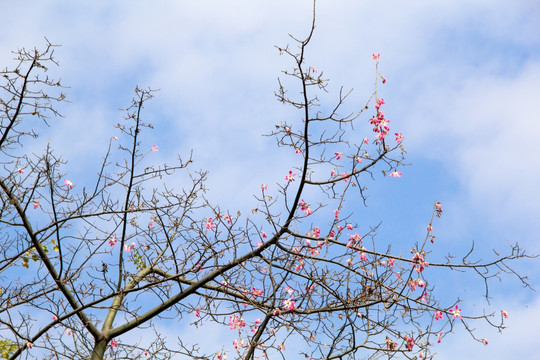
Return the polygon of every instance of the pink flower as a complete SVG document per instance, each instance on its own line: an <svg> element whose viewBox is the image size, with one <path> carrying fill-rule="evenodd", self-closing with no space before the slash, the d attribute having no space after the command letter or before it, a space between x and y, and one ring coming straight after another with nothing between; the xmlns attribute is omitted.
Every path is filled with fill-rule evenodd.
<svg viewBox="0 0 540 360"><path fill-rule="evenodd" d="M217 353L216 354L216 359L219 360L223 360L227 358L227 356L226 355L219 352Z"/></svg>
<svg viewBox="0 0 540 360"><path fill-rule="evenodd" d="M262 238L266 238L265 239L267 238L267 234L265 232L261 232Z"/></svg>
<svg viewBox="0 0 540 360"><path fill-rule="evenodd" d="M506 319L508 318L508 312L504 310L501 310L501 313L505 320Z"/></svg>
<svg viewBox="0 0 540 360"><path fill-rule="evenodd" d="M261 187L262 190L268 190L268 188L267 184L262 184Z"/></svg>
<svg viewBox="0 0 540 360"><path fill-rule="evenodd" d="M382 83L385 84L387 80L384 76L380 75L382 80Z"/></svg>
<svg viewBox="0 0 540 360"><path fill-rule="evenodd" d="M398 172L396 169L395 171L389 174L388 176L391 177L400 177L402 176L402 172Z"/></svg>
<svg viewBox="0 0 540 360"><path fill-rule="evenodd" d="M363 141L364 144L369 144L369 139L368 138L364 138Z"/></svg>
<svg viewBox="0 0 540 360"><path fill-rule="evenodd" d="M449 313L452 314L453 318L456 319L456 317L459 317L461 320L462 318L461 314L460 316L461 311L462 310L458 308L458 305L455 305L455 309L450 310Z"/></svg>
<svg viewBox="0 0 540 360"><path fill-rule="evenodd" d="M234 316L230 316L229 325L230 325L230 329L233 330L237 328L241 328L246 326L245 321L237 315L232 315Z"/></svg>
<svg viewBox="0 0 540 360"><path fill-rule="evenodd" d="M208 218L205 227L206 225L206 231L215 229L215 225L212 221L212 218Z"/></svg>
<svg viewBox="0 0 540 360"><path fill-rule="evenodd" d="M196 317L200 317L200 309L197 307L195 310L195 315Z"/></svg>
<svg viewBox="0 0 540 360"><path fill-rule="evenodd" d="M38 201L34 201L33 204L33 208L35 209L39 207L40 206L40 202Z"/></svg>
<svg viewBox="0 0 540 360"><path fill-rule="evenodd" d="M301 154L302 152L299 148L295 148L295 154Z"/></svg>
<svg viewBox="0 0 540 360"><path fill-rule="evenodd" d="M23 174L24 172L24 170L22 168L18 168L17 171L19 174Z"/></svg>
<svg viewBox="0 0 540 360"><path fill-rule="evenodd" d="M437 336L437 343L440 343L441 342L441 338L443 334L443 332L440 332Z"/></svg>
<svg viewBox="0 0 540 360"><path fill-rule="evenodd" d="M309 68L311 69L311 72L316 73L317 71L318 70L314 67Z"/></svg>
<svg viewBox="0 0 540 360"><path fill-rule="evenodd" d="M396 143L399 144L403 141L403 137L401 133L395 133L396 139Z"/></svg>
<svg viewBox="0 0 540 360"><path fill-rule="evenodd" d="M435 320L438 321L438 320L443 318L443 313L441 311L437 311L436 313L435 311Z"/></svg>
<svg viewBox="0 0 540 360"><path fill-rule="evenodd" d="M427 230L428 232L432 232L433 230L432 226L431 225L431 224L427 226Z"/></svg>
<svg viewBox="0 0 540 360"><path fill-rule="evenodd" d="M114 247L115 245L118 241L118 240L114 235L108 242L111 247Z"/></svg>
<svg viewBox="0 0 540 360"><path fill-rule="evenodd" d="M385 104L385 103L384 99L380 98L382 99L377 99L375 106L374 106L376 110L380 109L381 105Z"/></svg>
<svg viewBox="0 0 540 360"><path fill-rule="evenodd" d="M285 350L285 346L282 342L282 344L279 344L278 347L279 350Z"/></svg>
<svg viewBox="0 0 540 360"><path fill-rule="evenodd" d="M69 180L65 179L64 181L64 185L68 187L70 189L74 188L73 187L73 183Z"/></svg>
<svg viewBox="0 0 540 360"><path fill-rule="evenodd" d="M337 221L340 212L339 209L336 209L332 212L334 212L335 218Z"/></svg>
<svg viewBox="0 0 540 360"><path fill-rule="evenodd" d="M331 171L331 176L336 176L336 172L334 167Z"/></svg>
<svg viewBox="0 0 540 360"><path fill-rule="evenodd" d="M155 145L153 145L151 151L156 152L158 151L158 147Z"/></svg>
<svg viewBox="0 0 540 360"><path fill-rule="evenodd" d="M346 262L349 267L352 266L353 262L353 260L349 258Z"/></svg>
<svg viewBox="0 0 540 360"><path fill-rule="evenodd" d="M482 342L484 345L488 345L488 340L484 338L483 337Z"/></svg>
<svg viewBox="0 0 540 360"><path fill-rule="evenodd" d="M376 61L380 60L380 53L375 54L375 52L372 56L374 61L375 59Z"/></svg>
<svg viewBox="0 0 540 360"><path fill-rule="evenodd" d="M406 342L405 348L409 351L413 351L412 350L415 344L413 338L406 335L405 334L404 339Z"/></svg>
<svg viewBox="0 0 540 360"><path fill-rule="evenodd" d="M125 244L124 246L124 250L128 252L129 252L133 249L134 249L136 245L133 241L131 244L132 245L129 245Z"/></svg>
<svg viewBox="0 0 540 360"><path fill-rule="evenodd" d="M336 152L334 153L336 156L336 160L338 160L342 159L343 153L341 152Z"/></svg>
<svg viewBox="0 0 540 360"><path fill-rule="evenodd" d="M111 349L114 348L118 347L118 341L116 340L111 340Z"/></svg>
<svg viewBox="0 0 540 360"><path fill-rule="evenodd" d="M72 333L71 329L67 329L66 331L66 335L69 336L72 334Z"/></svg>
<svg viewBox="0 0 540 360"><path fill-rule="evenodd" d="M309 204L308 204L302 199L300 203L298 205L305 214L306 215L310 215L314 212L309 208Z"/></svg>
<svg viewBox="0 0 540 360"><path fill-rule="evenodd" d="M287 300L283 300L283 308L284 310L288 310L292 311L296 309L295 302L296 301L289 299L285 299Z"/></svg>
<svg viewBox="0 0 540 360"><path fill-rule="evenodd" d="M54 321L58 320L58 318L55 314L54 316L53 314L52 319Z"/></svg>
<svg viewBox="0 0 540 360"><path fill-rule="evenodd" d="M351 225L350 223L346 225L346 227L348 230L352 230L353 228L352 223Z"/></svg>
<svg viewBox="0 0 540 360"><path fill-rule="evenodd" d="M27 342L26 346L28 350L29 349L32 349L33 345L31 342Z"/></svg>
<svg viewBox="0 0 540 360"><path fill-rule="evenodd" d="M292 171L289 171L288 175L285 177L285 181L286 180L290 182L294 181L295 180L294 178L296 175L296 173L292 173Z"/></svg>

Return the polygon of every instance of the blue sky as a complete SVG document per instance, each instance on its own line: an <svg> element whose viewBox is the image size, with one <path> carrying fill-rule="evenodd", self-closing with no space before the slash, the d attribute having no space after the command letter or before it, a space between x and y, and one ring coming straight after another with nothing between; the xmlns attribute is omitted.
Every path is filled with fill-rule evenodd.
<svg viewBox="0 0 540 360"><path fill-rule="evenodd" d="M540 157L537 138L540 131L540 3L536 1L363 1L319 1L317 27L307 62L331 79L331 93L325 103L330 104L340 86L355 89L346 109L359 109L372 91L374 68L371 53L381 53L381 71L389 80L380 91L392 129L403 133L410 166L403 169L403 178L391 179L378 174L375 182L369 185L369 207L357 210L374 224L384 221L378 236L407 251L412 241L423 235L434 200L442 201L445 213L435 229L438 243L450 252L462 254L473 239L483 259L493 255L491 248L503 250L516 241L530 252L538 254ZM288 43L288 32L301 37L308 31L312 1L213 1L193 2L95 1L82 4L57 1L23 2L7 1L0 16L0 64L4 67L12 64L10 50L43 46L45 35L52 43L61 44L55 55L62 66L52 71L62 76L70 103L61 107L65 118L56 120L35 146L37 152L48 140L67 161L74 182L82 183L95 172L100 158L122 114L118 109L128 105L135 85L160 89L145 111L146 117L156 128L145 141L159 145L159 160L170 162L194 149L195 168L210 169L210 197L223 207L248 213L261 183L278 183L294 161L294 155L274 148L274 140L260 136L282 121L292 121L297 115L273 99L280 71L292 65L286 57L279 56L274 46ZM520 288L512 278L506 277L494 287L493 311L503 307L510 312L509 327L501 336L485 330L490 343L486 348L469 340L464 328L437 349L441 359L455 359L456 347L468 353L462 358L532 358L529 345L537 341L540 325L529 320L540 316L540 296ZM471 297L475 310L486 304L470 294L478 283L467 277L449 283L448 296ZM539 259L515 265L536 284L540 284Z"/></svg>

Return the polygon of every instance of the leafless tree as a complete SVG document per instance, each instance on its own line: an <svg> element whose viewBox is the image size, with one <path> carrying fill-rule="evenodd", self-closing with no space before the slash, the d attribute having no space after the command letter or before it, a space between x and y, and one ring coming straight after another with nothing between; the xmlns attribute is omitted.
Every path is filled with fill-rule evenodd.
<svg viewBox="0 0 540 360"><path fill-rule="evenodd" d="M141 148L140 137L153 126L144 120L144 105L153 97L153 91L138 88L118 127L119 135L111 139L92 188L75 188L66 175L66 164L48 146L42 154L27 153L24 146L35 138L41 123L54 126L56 104L65 100L62 83L47 76L47 67L56 65L53 45L48 42L43 50L18 50L13 70L3 69L0 104L1 195L0 224L0 350L3 358L84 359L205 359L283 357L291 351L285 347L293 342L308 359L401 358L430 358L432 345L460 322L476 338L469 323L482 320L502 330L504 313L461 314L458 299L442 301L435 297L436 278L430 271L463 271L484 281L488 299L488 280L509 273L527 286L526 278L513 271L508 262L528 256L516 245L506 254L485 262L475 261L473 249L457 263L434 244L432 224L442 213L442 204L435 203L424 239L411 242L411 254L395 253L375 245L376 227L364 228L353 210L366 201L365 184L376 173L399 177L405 154L399 134L393 135L381 109L385 103L377 95L377 87L383 80L376 55L375 89L360 111L342 116L342 107L350 92L340 91L333 109L320 108L318 97L326 95L328 81L321 72L306 65L306 52L315 28L315 13L309 34L304 40L291 37L292 45L277 49L292 60L292 69L285 71L276 94L278 100L303 114L297 123L278 123L270 134L279 145L297 153L299 163L284 174L282 183L262 187L251 216L231 213L206 200L205 172L190 170L191 156L173 166L152 164L150 149ZM154 325L171 318L181 326L219 326L238 335L236 341L205 350L180 338L176 344L168 342ZM140 328L153 337L152 343L119 337ZM188 185L179 191L173 190L171 177L181 176ZM371 123L373 140L361 132L359 122Z"/></svg>

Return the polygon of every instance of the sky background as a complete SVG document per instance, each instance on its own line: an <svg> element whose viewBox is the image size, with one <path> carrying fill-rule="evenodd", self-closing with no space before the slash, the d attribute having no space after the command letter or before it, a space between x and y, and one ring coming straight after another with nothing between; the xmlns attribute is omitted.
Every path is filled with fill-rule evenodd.
<svg viewBox="0 0 540 360"><path fill-rule="evenodd" d="M412 242L424 236L434 201L442 201L445 215L436 224L437 243L447 252L463 255L474 240L481 259L493 256L492 249L508 250L508 244L517 242L530 253L540 253L539 239L540 227L540 152L537 139L540 131L540 1L457 0L453 1L368 1L320 0L317 11L317 28L306 61L330 79L330 92L323 105L332 103L340 86L355 89L345 109L359 110L373 90L374 64L370 54L381 53L380 71L388 80L378 95L386 100L385 113L393 130L404 133L408 167L402 168L403 176L398 179L384 178L380 172L369 186L368 208L359 207L358 215L375 225L383 221L378 237L395 240L395 249L408 250ZM50 71L62 77L70 103L60 107L65 118L55 119L34 146L38 152L47 141L70 163L66 169L76 185L96 173L102 155L123 113L117 109L128 107L135 85L160 89L143 114L156 130L145 133L147 146L159 145L158 160L172 163L178 154L186 156L193 148L196 169L209 169L210 198L223 208L248 213L255 203L252 194L259 192L261 183L276 184L296 161L293 153L276 149L274 140L260 135L271 131L276 123L298 121L298 114L277 102L273 96L280 72L293 66L289 58L280 55L274 46L290 44L289 33L301 38L307 34L311 19L311 1L255 0L207 1L81 1L3 1L0 16L0 67L13 66L11 50L45 46L44 35L53 43L62 45L55 53L61 67ZM472 341L462 327L435 349L440 360L462 358L535 359L530 346L539 342L540 325L531 319L540 319L540 295L521 288L515 279L505 276L500 283L493 282L491 311L508 310L510 317L502 336L478 323L479 336L491 341L487 347ZM440 280L449 297L466 299L461 309L479 311L487 304L477 296L478 280L471 276ZM533 286L540 288L540 259L515 264L520 273L529 275Z"/></svg>

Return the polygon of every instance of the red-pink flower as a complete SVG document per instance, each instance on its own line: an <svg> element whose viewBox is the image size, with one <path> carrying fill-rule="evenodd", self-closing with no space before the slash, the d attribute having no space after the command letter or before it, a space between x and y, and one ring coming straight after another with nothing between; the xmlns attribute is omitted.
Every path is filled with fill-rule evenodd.
<svg viewBox="0 0 540 360"><path fill-rule="evenodd" d="M441 311L437 311L436 313L435 311L435 320L438 321L438 320L443 318L443 313Z"/></svg>
<svg viewBox="0 0 540 360"><path fill-rule="evenodd" d="M336 160L338 160L342 159L343 153L341 152L336 152L334 153L336 156Z"/></svg>
<svg viewBox="0 0 540 360"><path fill-rule="evenodd" d="M368 138L364 138L363 141L364 144L369 144L369 139Z"/></svg>
<svg viewBox="0 0 540 360"><path fill-rule="evenodd" d="M268 188L267 184L262 184L261 187L262 190L268 190Z"/></svg>
<svg viewBox="0 0 540 360"><path fill-rule="evenodd" d="M488 340L484 338L483 337L482 342L484 345L488 345Z"/></svg>
<svg viewBox="0 0 540 360"><path fill-rule="evenodd" d="M396 143L399 144L403 141L404 137L403 139L402 133L397 133L397 132L395 133L396 139Z"/></svg>
<svg viewBox="0 0 540 360"><path fill-rule="evenodd" d="M305 214L308 215L312 214L314 212L309 208L309 204L308 204L302 199L300 203L298 205Z"/></svg>
<svg viewBox="0 0 540 360"><path fill-rule="evenodd" d="M375 54L375 52L372 56L374 61L375 59L376 61L380 60L380 53Z"/></svg>
<svg viewBox="0 0 540 360"><path fill-rule="evenodd" d="M215 225L212 221L212 218L208 218L205 227L206 225L206 231L215 229Z"/></svg>
<svg viewBox="0 0 540 360"><path fill-rule="evenodd" d="M302 152L299 148L295 148L295 154L301 154Z"/></svg>
<svg viewBox="0 0 540 360"><path fill-rule="evenodd" d="M292 171L289 171L288 175L285 177L285 181L286 180L290 182L294 181L295 180L294 178L296 175L296 173L292 173Z"/></svg>
<svg viewBox="0 0 540 360"><path fill-rule="evenodd" d="M504 310L501 310L501 313L505 320L506 319L508 318L508 312Z"/></svg>
<svg viewBox="0 0 540 360"><path fill-rule="evenodd" d="M118 241L118 240L114 235L112 238L108 240L109 245L112 247L116 246L115 245Z"/></svg>
<svg viewBox="0 0 540 360"><path fill-rule="evenodd" d="M453 317L455 320L457 316L458 317L461 319L462 319L462 316L460 315L461 311L462 310L458 308L458 305L455 305L455 309L450 310L449 312Z"/></svg>
<svg viewBox="0 0 540 360"><path fill-rule="evenodd" d="M406 340L405 348L410 351L412 351L413 347L414 347L415 343L413 338L408 336L409 335L405 335L404 338L405 342Z"/></svg>
<svg viewBox="0 0 540 360"><path fill-rule="evenodd" d="M381 105L385 104L385 102L383 98L379 99L377 99L376 102L375 106L374 106L376 110L380 109Z"/></svg>
<svg viewBox="0 0 540 360"><path fill-rule="evenodd" d="M17 171L19 174L23 174L24 172L24 170L22 168L18 168Z"/></svg>
<svg viewBox="0 0 540 360"><path fill-rule="evenodd" d="M157 145L153 145L151 151L155 152L158 151L158 146Z"/></svg>
<svg viewBox="0 0 540 360"><path fill-rule="evenodd" d="M402 172L399 172L396 170L394 171L387 176L392 177L400 177L402 176Z"/></svg>
<svg viewBox="0 0 540 360"><path fill-rule="evenodd" d="M110 342L110 346L111 350L113 348L117 348L118 346L118 341L116 340L111 340Z"/></svg>
<svg viewBox="0 0 540 360"><path fill-rule="evenodd" d="M38 201L34 201L33 204L33 208L35 209L39 207L40 206L40 202Z"/></svg>
<svg viewBox="0 0 540 360"><path fill-rule="evenodd" d="M64 181L64 185L68 187L70 189L74 188L73 187L73 183L69 180L65 179Z"/></svg>
<svg viewBox="0 0 540 360"><path fill-rule="evenodd" d="M290 299L285 299L287 300L283 300L283 308L284 310L288 310L292 311L296 309L295 302L294 300Z"/></svg>
<svg viewBox="0 0 540 360"><path fill-rule="evenodd" d="M382 80L382 83L385 84L387 80L384 76L380 75Z"/></svg>
<svg viewBox="0 0 540 360"><path fill-rule="evenodd" d="M437 334L437 343L440 343L441 342L441 338L443 334L443 332L439 332L441 333Z"/></svg>
<svg viewBox="0 0 540 360"><path fill-rule="evenodd" d="M230 329L233 330L237 328L241 328L246 326L245 321L237 315L232 315L234 316L230 316L229 325L230 325Z"/></svg>

